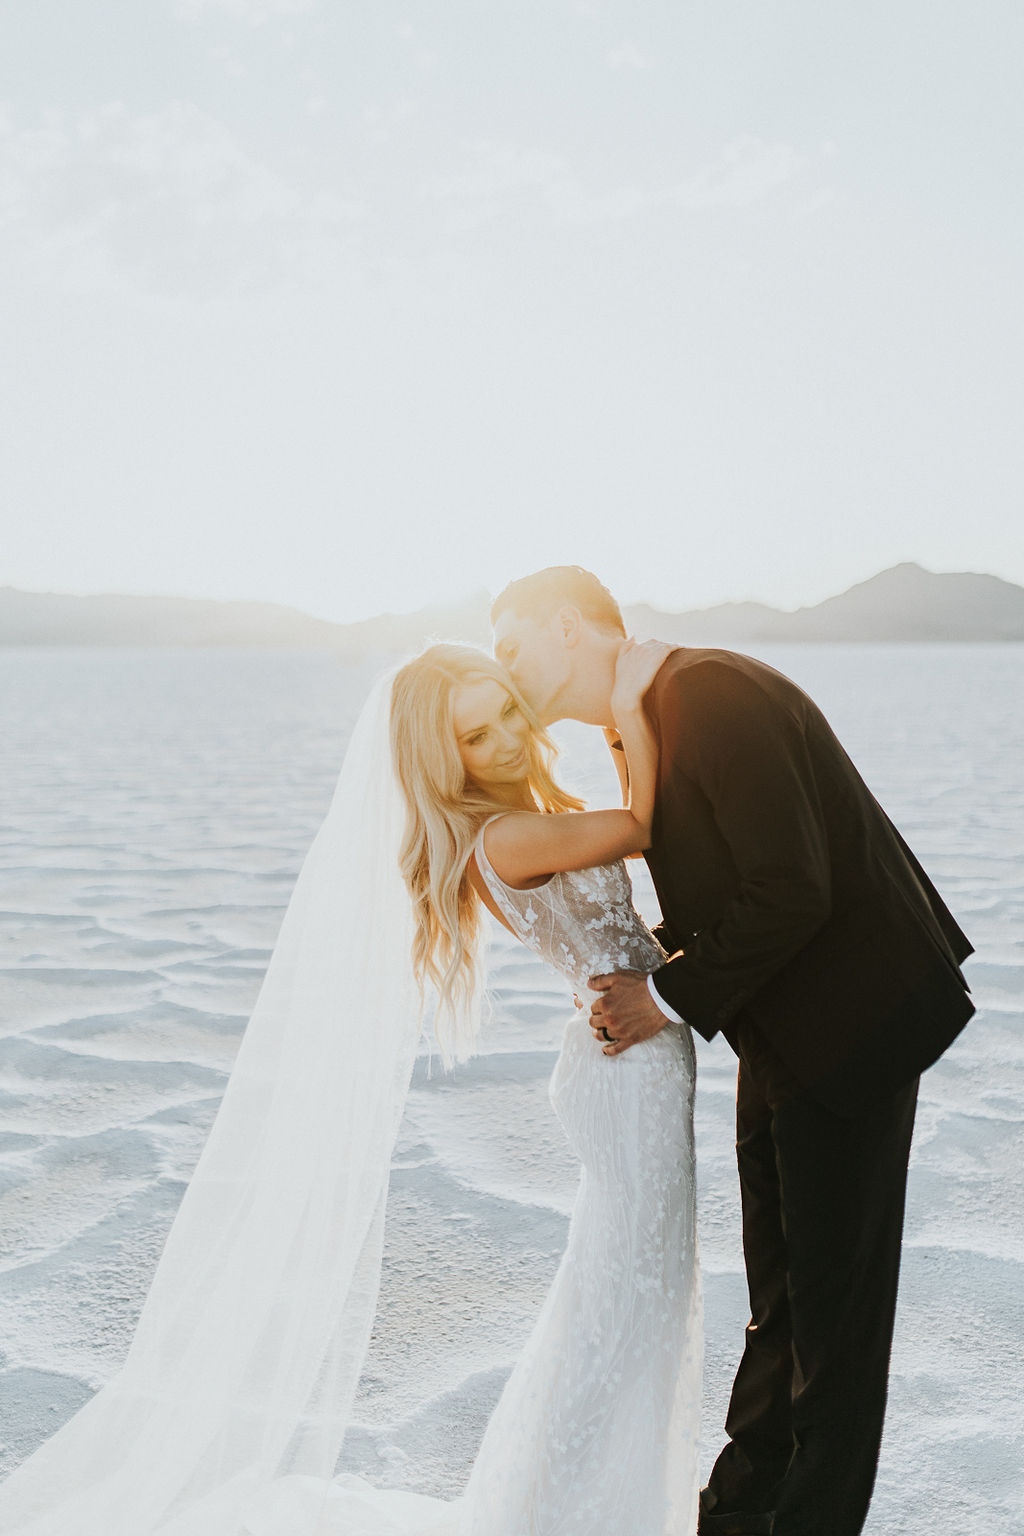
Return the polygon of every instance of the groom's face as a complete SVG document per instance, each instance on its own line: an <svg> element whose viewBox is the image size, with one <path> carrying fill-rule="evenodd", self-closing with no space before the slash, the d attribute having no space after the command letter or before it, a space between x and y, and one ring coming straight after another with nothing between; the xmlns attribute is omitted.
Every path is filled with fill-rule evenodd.
<svg viewBox="0 0 1024 1536"><path fill-rule="evenodd" d="M507 609L498 617L494 627L494 653L496 658L511 674L517 686L543 724L549 724L562 717L559 701L571 674L571 657L563 642L562 629L556 615L545 625Z"/></svg>

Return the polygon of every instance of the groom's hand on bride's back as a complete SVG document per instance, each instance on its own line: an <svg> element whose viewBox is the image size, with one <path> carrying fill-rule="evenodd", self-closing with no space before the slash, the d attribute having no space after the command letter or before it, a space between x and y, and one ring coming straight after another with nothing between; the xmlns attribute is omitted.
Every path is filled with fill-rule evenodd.
<svg viewBox="0 0 1024 1536"><path fill-rule="evenodd" d="M591 1004L590 1025L595 1037L606 1055L615 1055L655 1035L667 1024L667 1019L651 998L645 974L626 971L589 978L588 986L602 995Z"/></svg>

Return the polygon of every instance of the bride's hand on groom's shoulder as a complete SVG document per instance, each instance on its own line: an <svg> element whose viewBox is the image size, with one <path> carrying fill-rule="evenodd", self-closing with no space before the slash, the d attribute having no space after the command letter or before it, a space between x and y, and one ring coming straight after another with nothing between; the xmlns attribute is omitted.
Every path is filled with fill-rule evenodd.
<svg viewBox="0 0 1024 1536"><path fill-rule="evenodd" d="M656 640L641 642L629 638L621 647L617 657L615 678L611 700L613 716L618 722L624 715L640 710L644 696L667 657L674 648L668 643Z"/></svg>

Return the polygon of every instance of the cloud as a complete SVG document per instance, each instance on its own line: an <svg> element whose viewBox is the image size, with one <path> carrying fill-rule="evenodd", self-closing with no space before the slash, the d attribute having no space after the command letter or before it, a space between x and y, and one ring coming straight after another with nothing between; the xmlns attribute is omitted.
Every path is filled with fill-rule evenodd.
<svg viewBox="0 0 1024 1536"><path fill-rule="evenodd" d="M361 134L370 158L360 177L365 201L347 200L329 187L310 187L254 154L229 126L190 102L174 102L153 113L135 114L116 102L75 120L53 114L28 127L0 117L0 258L67 290L90 291L131 286L147 293L202 295L296 285L331 285L369 261L418 260L462 233L511 219L567 226L626 222L658 215L681 217L731 213L768 202L793 188L801 206L822 189L813 169L825 154L807 159L791 144L744 136L726 144L716 156L679 179L616 187L594 186L566 154L489 138L463 143L451 170L409 180L405 154L396 180L392 138L407 136L419 108L411 96L382 111L366 109ZM308 110L321 112L324 103L313 95Z"/></svg>
<svg viewBox="0 0 1024 1536"><path fill-rule="evenodd" d="M793 180L803 166L803 160L792 144L766 141L744 134L726 145L715 161L703 167L674 190L670 199L690 207L744 207L764 200Z"/></svg>
<svg viewBox="0 0 1024 1536"><path fill-rule="evenodd" d="M742 209L768 200L800 176L808 163L792 144L743 135L726 144L716 157L680 180L599 190L588 187L568 157L554 153L523 149L507 143L483 139L464 145L460 169L423 179L419 190L422 198L446 204L460 227L474 227L504 214L511 202L530 194L560 221L571 223L612 222L639 216L654 210L675 208L694 212L717 209Z"/></svg>
<svg viewBox="0 0 1024 1536"><path fill-rule="evenodd" d="M18 247L37 269L73 288L117 285L127 277L155 291L210 291L237 284L257 286L289 277L306 277L334 257L360 219L359 209L330 194L309 194L251 155L226 125L189 102L176 102L155 113L134 116L121 104L111 104L72 123L55 114L33 128L18 128L9 120L0 121L0 222L8 249Z"/></svg>
<svg viewBox="0 0 1024 1536"><path fill-rule="evenodd" d="M679 181L621 188L589 198L577 209L574 216L584 222L623 219L659 209L683 209L694 213L715 210L740 210L766 202L798 178L808 166L806 158L787 142L768 142L745 134L726 144L716 157Z"/></svg>

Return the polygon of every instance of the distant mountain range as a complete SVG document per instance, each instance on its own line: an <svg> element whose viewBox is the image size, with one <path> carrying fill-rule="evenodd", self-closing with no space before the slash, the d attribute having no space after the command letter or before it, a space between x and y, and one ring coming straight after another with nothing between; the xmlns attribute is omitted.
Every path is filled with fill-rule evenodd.
<svg viewBox="0 0 1024 1536"><path fill-rule="evenodd" d="M331 649L354 659L405 652L439 636L486 644L489 638L487 594L481 592L459 604L425 609L410 615L384 615L354 624L334 624L280 605L181 598L116 595L75 596L28 592L0 587L0 646L228 646ZM729 603L702 610L671 612L643 604L626 607L625 614L631 632L696 645L740 645L754 641L861 642L1024 642L1024 588L987 574L931 572L904 562L816 605L786 612L757 603Z"/></svg>
<svg viewBox="0 0 1024 1536"><path fill-rule="evenodd" d="M915 563L903 563L884 571L819 604L787 612L756 603L730 603L674 615L642 604L628 610L634 631L691 644L726 644L744 641L873 642L974 642L1024 641L1024 588L991 575L968 573L931 573Z"/></svg>

